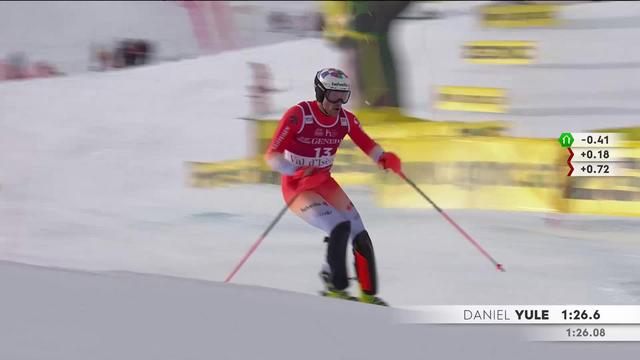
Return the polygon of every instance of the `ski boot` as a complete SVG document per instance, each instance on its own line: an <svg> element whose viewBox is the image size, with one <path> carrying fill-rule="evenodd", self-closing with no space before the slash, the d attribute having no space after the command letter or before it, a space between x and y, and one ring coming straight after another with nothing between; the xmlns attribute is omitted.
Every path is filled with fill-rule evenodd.
<svg viewBox="0 0 640 360"><path fill-rule="evenodd" d="M330 274L327 270L323 270L319 274L325 286L325 290L321 291L320 295L327 297L329 297L341 299L353 301L358 301L358 298L352 296L345 290L338 290L334 288L330 281Z"/></svg>
<svg viewBox="0 0 640 360"><path fill-rule="evenodd" d="M389 306L385 301L380 298L376 296L363 293L362 293L359 299L358 300L363 303L367 303L376 305L385 306Z"/></svg>
<svg viewBox="0 0 640 360"><path fill-rule="evenodd" d="M346 290L349 285L349 280L346 265L346 254L349 238L351 225L349 221L345 221L336 225L328 237L325 238L326 248L326 262L323 266L320 276L325 286L325 291L320 293L324 296L357 301L357 298L350 295Z"/></svg>
<svg viewBox="0 0 640 360"><path fill-rule="evenodd" d="M358 298L355 297L350 295L346 290L342 290L328 289L328 290L321 292L322 296L352 301L358 301Z"/></svg>

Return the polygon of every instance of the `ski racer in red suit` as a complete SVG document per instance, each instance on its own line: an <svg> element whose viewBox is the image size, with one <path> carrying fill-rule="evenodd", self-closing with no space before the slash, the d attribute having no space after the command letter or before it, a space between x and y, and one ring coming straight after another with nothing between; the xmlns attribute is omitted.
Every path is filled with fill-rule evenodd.
<svg viewBox="0 0 640 360"><path fill-rule="evenodd" d="M327 235L326 261L320 274L327 288L324 294L331 297L342 298L382 305L387 304L376 296L378 290L376 265L372 242L358 212L339 184L332 177L330 171L337 151L343 138L348 135L358 147L383 169L390 169L397 173L401 172L401 161L395 154L385 151L365 133L355 116L341 107L348 102L351 93L349 78L339 69L327 68L317 72L314 80L316 101L303 101L287 110L281 119L265 156L267 162L273 170L282 174L282 190L285 201L290 204L290 210L310 224L324 231ZM351 241L355 263L355 268L361 291L360 299L351 296L347 291L349 284L347 268L347 248Z"/></svg>

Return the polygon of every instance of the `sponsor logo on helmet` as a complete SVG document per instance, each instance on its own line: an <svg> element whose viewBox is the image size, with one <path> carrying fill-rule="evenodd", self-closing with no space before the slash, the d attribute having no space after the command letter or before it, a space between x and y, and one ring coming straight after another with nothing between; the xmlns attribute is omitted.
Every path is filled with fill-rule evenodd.
<svg viewBox="0 0 640 360"><path fill-rule="evenodd" d="M340 82L331 82L327 84L326 85L327 89L332 90L348 91L349 89L349 85L348 83Z"/></svg>

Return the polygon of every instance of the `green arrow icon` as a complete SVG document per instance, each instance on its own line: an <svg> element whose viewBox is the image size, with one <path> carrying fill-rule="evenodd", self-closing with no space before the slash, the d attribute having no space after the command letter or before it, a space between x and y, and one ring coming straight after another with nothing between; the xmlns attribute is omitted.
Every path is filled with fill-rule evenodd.
<svg viewBox="0 0 640 360"><path fill-rule="evenodd" d="M571 147L572 143L573 145L574 139L571 133L567 132L565 132L561 134L558 140L560 142L561 146L566 148Z"/></svg>

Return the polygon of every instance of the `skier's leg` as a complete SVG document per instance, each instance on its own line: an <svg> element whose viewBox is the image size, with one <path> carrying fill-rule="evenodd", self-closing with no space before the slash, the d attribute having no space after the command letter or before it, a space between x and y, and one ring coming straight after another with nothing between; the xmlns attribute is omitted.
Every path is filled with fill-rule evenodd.
<svg viewBox="0 0 640 360"><path fill-rule="evenodd" d="M356 208L339 184L331 177L329 180L315 190L319 194L332 206L346 218L351 224L350 238L353 240L359 233L365 230L365 228L361 218Z"/></svg>
<svg viewBox="0 0 640 360"><path fill-rule="evenodd" d="M311 191L307 191L298 196L291 206L292 211L308 223L322 230L329 235L326 239L327 244L325 262L323 266L323 278L326 277L325 281L329 283L328 286L336 290L345 290L348 286L348 279L346 255L351 229L350 221L339 211L332 206L321 196L315 192Z"/></svg>
<svg viewBox="0 0 640 360"><path fill-rule="evenodd" d="M299 217L311 225L322 230L327 234L330 235L337 225L344 222L348 222L348 219L339 211L331 205L320 195L312 191L306 191L299 195L291 205L290 210Z"/></svg>
<svg viewBox="0 0 640 360"><path fill-rule="evenodd" d="M361 288L362 292L368 295L375 295L377 292L377 277L375 257L372 243L367 231L364 230L356 236L353 241L353 250L356 272Z"/></svg>
<svg viewBox="0 0 640 360"><path fill-rule="evenodd" d="M326 258L330 271L329 279L332 286L335 290L343 290L347 288L349 284L347 269L346 255L350 229L350 223L347 221L339 223L332 231L328 239Z"/></svg>
<svg viewBox="0 0 640 360"><path fill-rule="evenodd" d="M355 269L362 292L368 295L375 295L378 291L376 261L372 243L368 233L365 229L361 218L357 210L349 198L337 182L332 178L316 190L351 223L350 236L352 240L352 244L355 263Z"/></svg>

